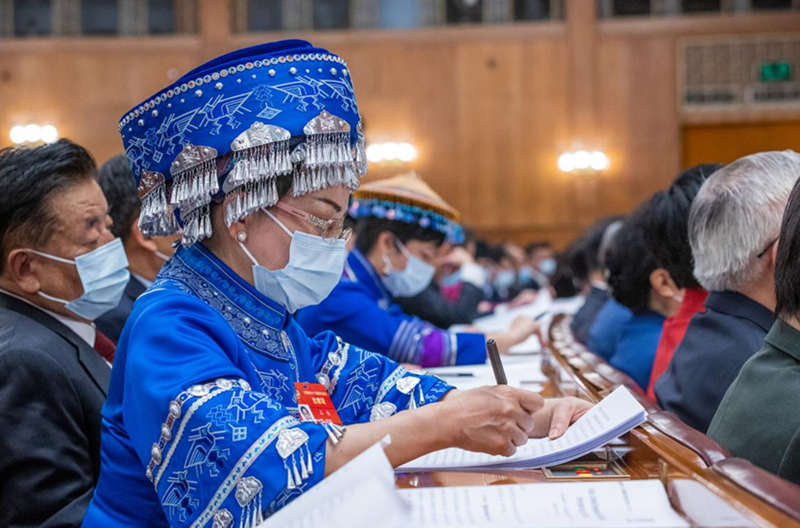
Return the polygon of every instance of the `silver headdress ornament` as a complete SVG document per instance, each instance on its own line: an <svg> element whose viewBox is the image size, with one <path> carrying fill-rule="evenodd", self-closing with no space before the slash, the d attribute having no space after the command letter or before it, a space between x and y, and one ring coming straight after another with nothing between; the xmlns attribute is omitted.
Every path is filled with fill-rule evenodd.
<svg viewBox="0 0 800 528"><path fill-rule="evenodd" d="M143 171L137 190L141 205L139 221L139 227L142 232L152 236L163 236L175 233L178 229L178 225L166 199L166 182L163 174L157 172Z"/></svg>
<svg viewBox="0 0 800 528"><path fill-rule="evenodd" d="M226 205L225 222L229 226L262 207L272 207L277 201L276 177L293 172L289 148L290 132L283 128L262 123L257 121L235 138L231 144L234 166L224 183L223 189L231 198Z"/></svg>
<svg viewBox="0 0 800 528"><path fill-rule="evenodd" d="M349 138L351 129L348 122L324 110L304 126L303 131L307 141L293 151L293 159L296 163L294 168L292 194L298 196L332 186L343 184L353 191L359 187L359 181L354 153L350 146Z"/></svg>
<svg viewBox="0 0 800 528"><path fill-rule="evenodd" d="M304 41L286 40L239 49L204 63L130 110L119 122L119 128L143 206L139 225L144 235L166 235L181 231L183 245L190 245L212 235L210 206L224 199L224 220L229 226L261 208L273 206L278 201L279 178L291 178L292 193L296 196L339 184L355 190L366 171L364 139L350 71L342 57Z"/></svg>
<svg viewBox="0 0 800 528"><path fill-rule="evenodd" d="M219 189L216 165L217 150L211 147L198 145L187 144L170 165L170 171L173 182L170 204L179 207L183 224L183 244L188 245L211 236L212 232L209 205L213 196L217 193Z"/></svg>

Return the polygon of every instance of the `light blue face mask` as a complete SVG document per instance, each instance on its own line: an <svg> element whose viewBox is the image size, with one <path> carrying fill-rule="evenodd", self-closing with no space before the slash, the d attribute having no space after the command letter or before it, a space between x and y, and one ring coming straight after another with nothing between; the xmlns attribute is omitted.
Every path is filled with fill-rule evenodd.
<svg viewBox="0 0 800 528"><path fill-rule="evenodd" d="M262 211L273 220L291 239L289 261L283 269L271 270L259 264L241 241L239 245L251 261L255 288L262 294L278 303L291 313L304 307L318 304L328 296L341 278L347 256L346 239L324 239L318 236L298 231L292 232L269 211Z"/></svg>
<svg viewBox="0 0 800 528"><path fill-rule="evenodd" d="M557 265L555 258L546 258L539 263L538 267L540 272L548 277L553 275L555 273Z"/></svg>
<svg viewBox="0 0 800 528"><path fill-rule="evenodd" d="M518 274L520 282L527 283L533 279L533 268L530 266L523 266L519 268Z"/></svg>
<svg viewBox="0 0 800 528"><path fill-rule="evenodd" d="M425 289L430 283L433 278L435 271L434 267L426 263L417 257L411 254L400 241L396 239L397 246L407 259L407 263L405 269L400 271L394 270L388 256L384 255L384 261L387 271L387 275L381 279L393 297L411 297L416 295Z"/></svg>
<svg viewBox="0 0 800 528"><path fill-rule="evenodd" d="M509 290L516 280L516 273L512 270L502 270L497 273L493 282L496 289L504 294Z"/></svg>
<svg viewBox="0 0 800 528"><path fill-rule="evenodd" d="M84 319L93 320L117 306L123 294L129 280L128 262L121 239L115 239L87 253L78 256L73 260L60 257L32 249L26 250L43 257L76 266L83 287L84 293L77 299L69 301L52 296L40 291L39 295L46 299L64 304L66 309Z"/></svg>
<svg viewBox="0 0 800 528"><path fill-rule="evenodd" d="M452 286L458 284L461 280L461 270L458 270L446 276L441 279L441 286Z"/></svg>

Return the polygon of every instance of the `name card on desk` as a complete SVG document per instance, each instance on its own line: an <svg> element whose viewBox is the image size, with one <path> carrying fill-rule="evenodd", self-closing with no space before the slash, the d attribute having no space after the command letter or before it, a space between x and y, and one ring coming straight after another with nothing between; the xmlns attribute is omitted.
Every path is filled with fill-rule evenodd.
<svg viewBox="0 0 800 528"><path fill-rule="evenodd" d="M412 509L412 526L424 528L482 527L524 528L534 526L546 526L550 528L618 528L626 527L649 528L682 528L690 525L672 509L662 483L656 480L606 482L543 483L485 486L402 489L399 493L410 502Z"/></svg>
<svg viewBox="0 0 800 528"><path fill-rule="evenodd" d="M480 468L507 469L531 469L561 464L581 457L600 447L644 422L646 418L646 411L625 387L619 387L593 407L571 425L563 436L555 440L544 438L530 439L524 446L520 446L515 454L509 457L491 455L453 448L437 451L414 460L400 467L400 471L422 471L455 469L468 470Z"/></svg>

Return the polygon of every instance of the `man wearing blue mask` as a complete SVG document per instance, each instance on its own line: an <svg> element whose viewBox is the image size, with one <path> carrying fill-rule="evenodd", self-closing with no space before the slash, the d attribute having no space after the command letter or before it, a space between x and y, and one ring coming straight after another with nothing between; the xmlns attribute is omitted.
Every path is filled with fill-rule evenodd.
<svg viewBox="0 0 800 528"><path fill-rule="evenodd" d="M122 240L129 263L130 278L118 305L96 320L97 327L116 344L136 299L151 285L162 266L174 254L173 244L177 239L176 235L166 236L146 236L138 229L138 219L141 206L137 193L129 161L125 155L117 155L102 165L98 172L98 181L109 204L109 214L113 222L110 228L111 232Z"/></svg>
<svg viewBox="0 0 800 528"><path fill-rule="evenodd" d="M405 314L393 299L416 295L429 285L435 273L433 264L437 249L444 240L458 241L460 227L454 222L457 212L413 173L365 184L354 194L349 213L356 219L356 247L350 252L342 279L330 295L320 303L300 311L296 318L310 335L329 328L346 341L387 356L396 361L429 367L448 365L485 363L485 334L452 332L436 327L427 321ZM519 317L507 331L493 336L502 352L526 339L539 328L536 322L526 317Z"/></svg>
<svg viewBox="0 0 800 528"><path fill-rule="evenodd" d="M93 320L116 305L128 281L127 261L121 243L109 230L108 205L96 180L95 163L85 149L65 139L52 144L35 147L16 147L0 151L0 287L0 472L4 479L0 491L0 526L79 526L89 504L100 469L100 410L106 396L114 350L109 340L95 331Z"/></svg>

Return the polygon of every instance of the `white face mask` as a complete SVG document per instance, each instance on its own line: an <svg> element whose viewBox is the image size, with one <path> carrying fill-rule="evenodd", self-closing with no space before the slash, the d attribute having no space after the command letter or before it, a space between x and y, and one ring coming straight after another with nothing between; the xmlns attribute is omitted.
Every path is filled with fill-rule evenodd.
<svg viewBox="0 0 800 528"><path fill-rule="evenodd" d="M252 270L256 289L265 296L277 302L292 314L304 307L318 304L328 296L341 278L347 256L344 239L336 239L326 240L321 237L298 231L292 233L273 215L264 209L264 213L268 216L291 237L289 261L283 269L272 270L260 265L243 243L238 243L253 264Z"/></svg>
<svg viewBox="0 0 800 528"><path fill-rule="evenodd" d="M157 257L165 262L168 261L171 257L157 250L155 250L154 253Z"/></svg>
<svg viewBox="0 0 800 528"><path fill-rule="evenodd" d="M386 266L386 276L382 278L385 285L393 297L411 297L416 295L426 288L430 283L435 273L435 268L410 253L400 241L395 239L398 247L408 260L405 269L401 271L394 270L387 255L384 255L384 262Z"/></svg>
<svg viewBox="0 0 800 528"><path fill-rule="evenodd" d="M117 306L123 294L129 280L128 261L120 238L115 239L87 253L78 256L73 260L60 257L32 249L26 250L43 257L76 266L83 287L84 293L75 300L69 301L52 296L40 291L38 295L46 299L64 304L66 309L84 319L93 320Z"/></svg>

